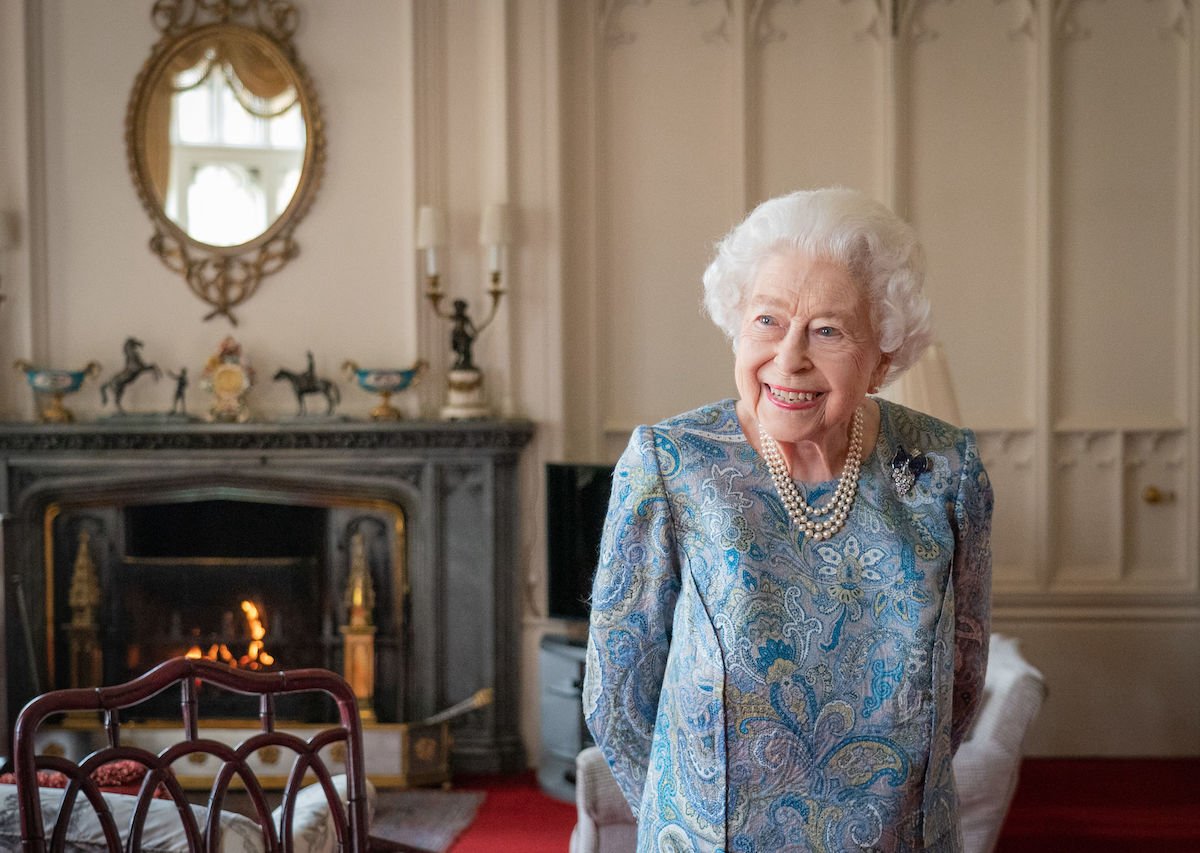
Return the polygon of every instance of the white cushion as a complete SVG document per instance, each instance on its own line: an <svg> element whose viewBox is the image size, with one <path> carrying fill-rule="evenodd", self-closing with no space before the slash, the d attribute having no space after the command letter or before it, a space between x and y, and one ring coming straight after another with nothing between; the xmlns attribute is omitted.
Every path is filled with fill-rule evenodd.
<svg viewBox="0 0 1200 853"><path fill-rule="evenodd" d="M966 853L986 853L994 848L1017 784L1025 739L1045 697L1044 676L1021 655L1016 639L993 633L990 640L984 699L971 731L953 759L953 770L959 798L959 812Z"/></svg>
<svg viewBox="0 0 1200 853"><path fill-rule="evenodd" d="M296 853L332 853L336 848L336 832L328 801L320 784L315 782L302 789L296 796L293 823L293 837ZM348 782L345 774L339 774L332 777L331 782L344 805L348 799ZM368 828L373 819L376 801L376 789L368 779L366 784ZM282 804L272 814L277 830L282 832Z"/></svg>
<svg viewBox="0 0 1200 853"><path fill-rule="evenodd" d="M328 801L319 783L312 783L298 793L293 821L293 835L296 853L331 853L336 847L336 835ZM188 850L187 839L173 800L153 799L150 803L140 849L145 853L184 853ZM225 853L264 853L265 845L259 825L252 818L225 810L220 817L220 849ZM101 826L89 803L81 796L72 810L71 824L67 832L68 849L106 849ZM16 785L0 785L0 853L20 850L20 828ZM124 842L136 799L130 795L105 793L104 797ZM43 823L48 839L56 823L63 790L54 788L40 788ZM344 773L331 777L334 787L344 804L348 798L347 781ZM377 790L367 781L368 827L374 812ZM208 814L207 807L195 805L191 807L202 832ZM278 831L282 817L282 805L271 814Z"/></svg>
<svg viewBox="0 0 1200 853"><path fill-rule="evenodd" d="M144 853L181 853L188 850L186 835L173 800L153 799L150 804L143 832L140 850ZM265 846L258 825L248 817L230 812L223 812L220 819L221 849L225 853L263 853ZM66 835L68 850L106 849L103 832L94 811L85 798L76 801ZM0 785L0 851L19 851L21 847L19 814L16 785ZM124 841L137 798L129 795L105 793L104 798ZM62 789L40 788L43 824L48 839L57 821ZM198 826L202 830L208 814L207 807L193 806Z"/></svg>

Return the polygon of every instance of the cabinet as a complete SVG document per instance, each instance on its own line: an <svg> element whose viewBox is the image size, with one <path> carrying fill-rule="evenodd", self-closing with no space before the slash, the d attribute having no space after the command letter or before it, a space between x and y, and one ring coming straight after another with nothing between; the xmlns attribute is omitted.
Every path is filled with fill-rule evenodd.
<svg viewBox="0 0 1200 853"><path fill-rule="evenodd" d="M583 719L582 690L586 649L582 642L559 636L547 636L542 639L539 654L539 665L541 684L541 759L538 772L539 783L546 794L571 802L575 800L575 759L578 753L593 742Z"/></svg>

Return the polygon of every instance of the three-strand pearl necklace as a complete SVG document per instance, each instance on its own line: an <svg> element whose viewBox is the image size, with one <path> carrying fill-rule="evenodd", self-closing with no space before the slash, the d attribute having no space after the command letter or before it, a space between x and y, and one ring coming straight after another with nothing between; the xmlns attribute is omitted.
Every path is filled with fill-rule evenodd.
<svg viewBox="0 0 1200 853"><path fill-rule="evenodd" d="M864 415L861 406L853 417L846 460L832 498L823 507L817 508L809 505L799 491L787 468L776 442L759 423L759 434L763 457L782 502L794 524L802 530L807 538L820 542L830 538L843 527L855 499L862 459L862 446Z"/></svg>

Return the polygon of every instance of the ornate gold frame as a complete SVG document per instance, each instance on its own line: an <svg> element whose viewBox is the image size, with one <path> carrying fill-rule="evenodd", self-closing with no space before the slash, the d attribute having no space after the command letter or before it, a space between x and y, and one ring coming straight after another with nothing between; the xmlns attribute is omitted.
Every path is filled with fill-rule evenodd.
<svg viewBox="0 0 1200 853"><path fill-rule="evenodd" d="M156 229L148 245L168 268L182 275L193 293L213 308L204 319L223 316L236 326L233 309L254 295L263 278L280 270L300 251L293 233L314 200L323 173L326 153L323 121L312 82L291 41L299 18L290 0L155 0L151 15L153 23L162 34L135 80L126 114L125 135L128 166L140 200ZM273 224L257 238L235 246L214 246L196 241L168 218L153 188L146 162L147 107L154 84L168 62L183 46L223 30L279 53L289 66L300 101L306 129L306 146L300 180L290 203Z"/></svg>

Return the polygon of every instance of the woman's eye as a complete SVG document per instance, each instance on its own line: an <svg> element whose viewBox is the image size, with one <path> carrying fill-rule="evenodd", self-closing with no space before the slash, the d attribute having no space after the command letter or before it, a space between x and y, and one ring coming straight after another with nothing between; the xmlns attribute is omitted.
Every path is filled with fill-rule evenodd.
<svg viewBox="0 0 1200 853"><path fill-rule="evenodd" d="M760 326L767 327L775 325L775 321L773 317L766 315L760 315L755 318L755 324Z"/></svg>
<svg viewBox="0 0 1200 853"><path fill-rule="evenodd" d="M833 337L837 335L837 331L835 328L828 326L817 327L815 331L816 335L820 337Z"/></svg>

